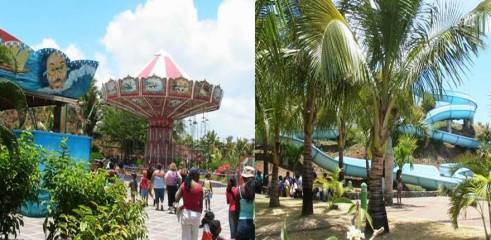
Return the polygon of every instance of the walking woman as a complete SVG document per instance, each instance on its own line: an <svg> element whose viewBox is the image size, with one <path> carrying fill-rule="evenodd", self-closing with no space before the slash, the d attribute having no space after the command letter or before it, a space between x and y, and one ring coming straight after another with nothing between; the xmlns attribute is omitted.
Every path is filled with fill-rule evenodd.
<svg viewBox="0 0 491 240"><path fill-rule="evenodd" d="M213 190L211 180L210 181L211 176L208 172L205 176L205 179L203 183L203 187L205 204L205 211L211 211L211 199L213 194Z"/></svg>
<svg viewBox="0 0 491 240"><path fill-rule="evenodd" d="M182 224L182 240L197 240L202 210L203 210L203 190L201 185L199 182L199 172L197 168L192 168L185 179L184 183L182 183L176 195L176 201L179 201L182 197L183 201L183 208L181 224Z"/></svg>
<svg viewBox="0 0 491 240"><path fill-rule="evenodd" d="M175 200L175 196L181 181L178 173L177 172L177 168L175 163L171 163L169 166L169 170L167 172L165 176L165 181L167 186L168 200L169 213L175 213L175 210L173 205Z"/></svg>
<svg viewBox="0 0 491 240"><path fill-rule="evenodd" d="M236 238L237 226L237 222L238 218L237 213L238 208L237 207L238 194L238 190L235 177L231 177L228 182L226 190L226 196L227 204L229 204L229 223L231 236L231 240Z"/></svg>
<svg viewBox="0 0 491 240"><path fill-rule="evenodd" d="M255 171L253 167L247 166L243 169L241 175L243 179L243 183L239 186L238 190L239 196L239 218L238 222L236 239L241 240L251 240L255 239L255 231L254 218L255 204L254 200L255 196Z"/></svg>
<svg viewBox="0 0 491 240"><path fill-rule="evenodd" d="M155 195L156 206L156 210L159 210L159 206L160 206L160 210L163 211L163 205L165 189L165 184L164 180L165 174L163 170L162 172L162 167L159 163L157 166L157 171L156 169L153 173L152 179ZM159 205L162 204L161 206Z"/></svg>

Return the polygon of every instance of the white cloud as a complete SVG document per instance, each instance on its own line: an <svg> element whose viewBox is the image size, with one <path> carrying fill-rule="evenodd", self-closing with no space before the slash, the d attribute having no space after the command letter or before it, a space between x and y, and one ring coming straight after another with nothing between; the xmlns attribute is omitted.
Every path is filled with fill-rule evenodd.
<svg viewBox="0 0 491 240"><path fill-rule="evenodd" d="M56 42L54 39L50 38L43 38L41 42L41 43L36 44L31 47L35 50L38 50L44 48L52 48L59 49L60 47Z"/></svg>
<svg viewBox="0 0 491 240"><path fill-rule="evenodd" d="M116 77L137 73L151 58L159 49L164 49L169 52L180 66L195 79L205 79L214 84L220 84L224 90L224 96L221 109L209 114L211 121L210 125L223 137L230 135L252 138L254 134L254 1L246 0L224 0L219 7L216 21L208 20L203 21L198 19L197 11L192 0L150 0L143 4L138 5L136 9L124 11L116 16L108 25L102 41L106 49L118 66Z"/></svg>
<svg viewBox="0 0 491 240"><path fill-rule="evenodd" d="M94 60L98 62L99 63L98 68L95 75L95 79L97 80L96 85L99 87L101 87L103 83L108 81L109 79L114 78L107 58L103 53L97 52L94 55Z"/></svg>
<svg viewBox="0 0 491 240"><path fill-rule="evenodd" d="M72 43L70 44L65 48L61 48L59 44L53 39L48 37L49 38L43 38L41 42L37 44L35 44L31 47L35 50L38 50L44 48L53 48L58 49L65 53L70 59L71 60L78 60L85 59L85 56L83 52L76 45Z"/></svg>
<svg viewBox="0 0 491 240"><path fill-rule="evenodd" d="M69 44L66 48L62 50L71 60L80 60L85 59L85 56L83 52L74 44Z"/></svg>

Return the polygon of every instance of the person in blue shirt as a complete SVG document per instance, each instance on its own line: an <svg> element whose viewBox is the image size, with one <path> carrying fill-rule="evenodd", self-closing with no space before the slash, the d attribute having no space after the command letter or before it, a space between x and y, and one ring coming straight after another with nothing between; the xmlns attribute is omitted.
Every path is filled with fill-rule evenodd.
<svg viewBox="0 0 491 240"><path fill-rule="evenodd" d="M255 188L256 194L260 194L262 192L263 178L261 172L262 171L257 171L255 178Z"/></svg>
<svg viewBox="0 0 491 240"><path fill-rule="evenodd" d="M255 169L247 165L243 170L241 174L243 181L238 190L239 194L239 216L237 228L236 240L251 240L255 239L255 226L254 222L255 202Z"/></svg>

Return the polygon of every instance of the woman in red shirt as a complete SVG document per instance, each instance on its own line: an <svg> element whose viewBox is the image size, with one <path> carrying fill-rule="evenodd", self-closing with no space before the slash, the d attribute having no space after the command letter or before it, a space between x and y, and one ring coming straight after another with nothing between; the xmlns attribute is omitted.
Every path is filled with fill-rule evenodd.
<svg viewBox="0 0 491 240"><path fill-rule="evenodd" d="M182 218L181 222L182 226L182 240L198 240L198 233L203 205L203 190L201 185L199 182L199 174L198 169L192 168L187 175L184 183L182 183L176 195L176 203L182 198L184 203L183 206Z"/></svg>
<svg viewBox="0 0 491 240"><path fill-rule="evenodd" d="M229 180L227 185L226 192L226 196L227 204L229 204L229 222L231 237L231 239L235 239L236 237L237 224L238 216L237 207L238 191L236 181L234 177L232 176Z"/></svg>

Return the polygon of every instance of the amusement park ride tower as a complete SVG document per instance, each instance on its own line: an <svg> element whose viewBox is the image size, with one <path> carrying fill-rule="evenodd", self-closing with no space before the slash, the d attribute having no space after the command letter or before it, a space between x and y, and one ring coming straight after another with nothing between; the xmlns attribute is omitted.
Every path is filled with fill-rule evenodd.
<svg viewBox="0 0 491 240"><path fill-rule="evenodd" d="M154 166L159 163L166 166L175 160L175 149L172 143L172 129L174 121L202 113L219 109L223 93L222 88L210 84L206 81L194 81L180 69L170 56L163 51L159 51L136 77L128 76L118 80L111 80L103 85L103 97L106 103L121 109L131 112L148 120L149 126L148 137L145 149L145 164Z"/></svg>

